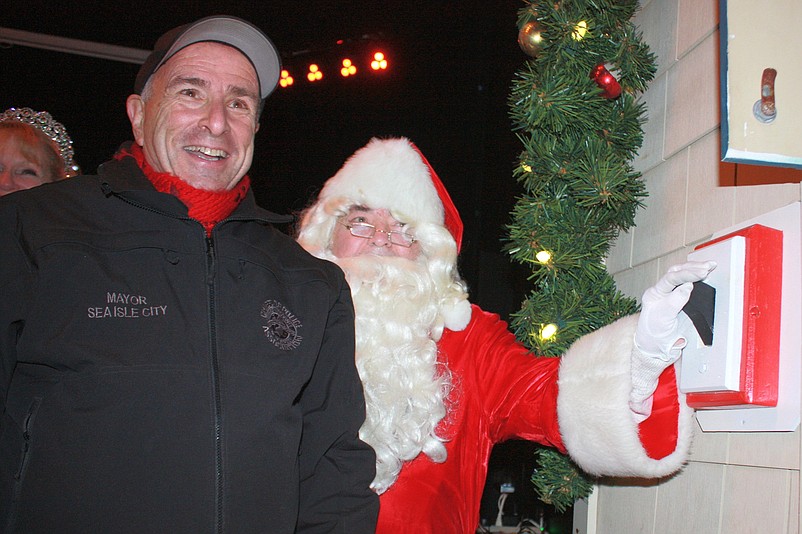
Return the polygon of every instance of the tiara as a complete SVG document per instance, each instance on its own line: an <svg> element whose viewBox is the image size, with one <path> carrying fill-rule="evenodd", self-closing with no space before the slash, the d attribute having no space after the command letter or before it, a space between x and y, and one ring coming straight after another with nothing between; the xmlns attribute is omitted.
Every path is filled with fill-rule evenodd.
<svg viewBox="0 0 802 534"><path fill-rule="evenodd" d="M16 108L12 107L0 114L0 123L12 120L31 125L41 131L57 144L64 164L65 177L70 177L80 174L80 167L74 162L74 156L73 143L64 126L60 123L54 120L52 116L46 111L37 112L29 108Z"/></svg>

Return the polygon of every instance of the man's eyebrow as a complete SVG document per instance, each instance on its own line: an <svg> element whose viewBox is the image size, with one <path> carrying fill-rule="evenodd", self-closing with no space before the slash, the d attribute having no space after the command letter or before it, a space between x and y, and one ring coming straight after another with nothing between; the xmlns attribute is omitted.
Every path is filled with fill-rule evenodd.
<svg viewBox="0 0 802 534"><path fill-rule="evenodd" d="M239 86L228 86L228 92L232 95L238 97L243 97L250 98L258 102L259 98L258 94L243 87Z"/></svg>
<svg viewBox="0 0 802 534"><path fill-rule="evenodd" d="M180 85L190 85L202 88L205 88L209 86L209 82L205 79L194 77L176 77L171 80L168 85L168 89Z"/></svg>
<svg viewBox="0 0 802 534"><path fill-rule="evenodd" d="M180 77L180 76L171 80L167 87L170 88L182 85L189 85L201 88L207 88L210 86L210 82L206 79L195 77ZM258 102L259 96L255 92L241 86L235 85L227 86L228 93L234 96L250 98Z"/></svg>

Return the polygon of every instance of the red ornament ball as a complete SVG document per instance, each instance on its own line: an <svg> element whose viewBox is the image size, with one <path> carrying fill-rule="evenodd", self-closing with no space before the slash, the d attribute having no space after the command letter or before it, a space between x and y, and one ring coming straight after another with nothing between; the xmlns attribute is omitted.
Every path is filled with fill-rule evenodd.
<svg viewBox="0 0 802 534"><path fill-rule="evenodd" d="M599 64L591 71L591 77L603 91L600 96L609 99L614 99L621 95L622 89L615 77L609 72L603 64Z"/></svg>

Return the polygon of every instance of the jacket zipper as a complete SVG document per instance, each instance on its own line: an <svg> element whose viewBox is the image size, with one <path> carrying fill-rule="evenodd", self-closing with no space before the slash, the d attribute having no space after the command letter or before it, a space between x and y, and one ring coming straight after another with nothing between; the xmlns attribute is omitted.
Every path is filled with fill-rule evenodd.
<svg viewBox="0 0 802 534"><path fill-rule="evenodd" d="M215 478L215 498L216 520L215 533L223 534L223 472L222 449L222 405L219 380L219 364L217 350L215 312L215 297L216 259L214 249L214 242L211 236L206 236L207 269L207 282L209 309L210 359L212 392L214 401ZM148 211L173 218L184 220L194 220L188 217L179 217L153 208L128 198L124 195L115 192L108 183L104 182L102 186L105 194L114 196L129 204ZM225 220L261 220L250 217L230 217Z"/></svg>
<svg viewBox="0 0 802 534"><path fill-rule="evenodd" d="M36 415L41 398L36 396L31 404L23 423L23 446L22 457L19 464L18 469L14 476L15 480L20 481L25 471L29 458L31 443L31 432L33 425L33 421Z"/></svg>
<svg viewBox="0 0 802 534"><path fill-rule="evenodd" d="M207 236L206 240L207 248L207 281L209 308L210 350L211 382L214 401L214 429L215 451L215 471L216 475L215 492L216 514L216 527L215 531L219 534L223 533L223 479L221 402L219 378L219 365L216 338L215 305L215 291L216 262L213 239Z"/></svg>

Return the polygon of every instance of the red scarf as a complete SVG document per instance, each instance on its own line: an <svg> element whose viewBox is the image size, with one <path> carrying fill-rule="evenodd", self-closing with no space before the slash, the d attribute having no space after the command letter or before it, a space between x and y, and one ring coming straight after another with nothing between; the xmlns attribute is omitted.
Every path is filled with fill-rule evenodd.
<svg viewBox="0 0 802 534"><path fill-rule="evenodd" d="M227 191L209 191L195 188L174 175L155 171L146 160L142 147L132 142L130 149L123 148L114 155L115 159L120 160L125 157L133 157L142 171L157 191L175 196L188 207L188 215L202 224L206 230L207 235L211 235L212 228L218 223L231 214L244 198L250 186L250 179L246 174L235 187Z"/></svg>

